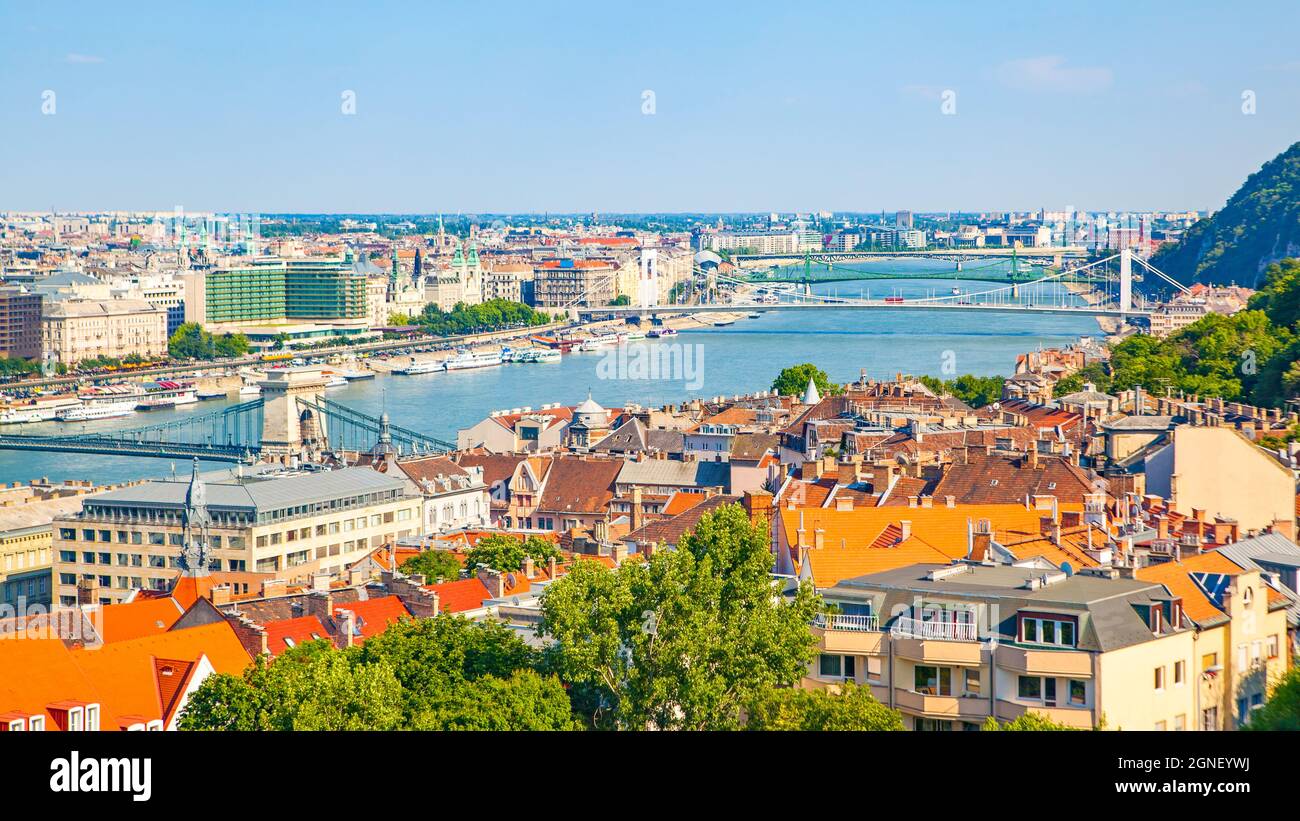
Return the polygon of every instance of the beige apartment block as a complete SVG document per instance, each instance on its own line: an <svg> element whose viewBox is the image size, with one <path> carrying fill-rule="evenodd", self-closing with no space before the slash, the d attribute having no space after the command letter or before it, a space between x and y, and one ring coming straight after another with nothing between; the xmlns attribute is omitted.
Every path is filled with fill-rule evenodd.
<svg viewBox="0 0 1300 821"><path fill-rule="evenodd" d="M143 300L119 299L102 301L70 300L46 303L42 317L42 346L45 354L57 363L72 365L83 360L101 357L123 358L135 354L148 359L166 354L168 341L166 309Z"/></svg>
<svg viewBox="0 0 1300 821"><path fill-rule="evenodd" d="M1118 570L1085 570L1074 575L1010 566L919 564L839 582L823 594L837 612L820 618L813 628L821 650L803 683L808 688L833 688L848 680L868 687L880 702L903 713L906 728L918 730L976 730L991 717L1003 723L1033 712L1070 727L1139 730L1222 729L1237 725L1221 719L1224 705L1235 704L1244 682L1264 675L1247 654L1247 668L1228 675L1204 667L1203 658L1222 638L1207 633L1184 610L1184 599L1164 583L1121 576ZM1225 624L1230 631L1260 631L1261 639L1280 629L1276 663L1285 664L1285 612L1280 608L1250 627L1232 624L1240 617L1233 599L1229 597ZM1257 572L1235 582L1242 590L1257 585ZM1247 701L1263 702L1251 689ZM1229 642L1255 642L1235 635Z"/></svg>
<svg viewBox="0 0 1300 821"><path fill-rule="evenodd" d="M1209 515L1237 521L1243 533L1259 532L1271 527L1291 538L1295 538L1295 477L1290 470L1233 428L1180 425L1169 433L1169 442L1145 457L1146 492L1164 497L1175 511L1192 517L1200 510Z"/></svg>
<svg viewBox="0 0 1300 821"><path fill-rule="evenodd" d="M77 512L54 520L54 581L57 604L77 604L79 585L96 590L92 603L121 601L133 589L168 590L179 569L187 498L193 498L195 481L201 483L211 521L209 532L213 571L266 573L290 583L305 583L319 573L338 577L345 567L380 545L419 533L422 499L408 490L404 479L387 476L365 466L330 471L310 472L270 468L244 476L239 468L201 479L146 482L86 499Z"/></svg>

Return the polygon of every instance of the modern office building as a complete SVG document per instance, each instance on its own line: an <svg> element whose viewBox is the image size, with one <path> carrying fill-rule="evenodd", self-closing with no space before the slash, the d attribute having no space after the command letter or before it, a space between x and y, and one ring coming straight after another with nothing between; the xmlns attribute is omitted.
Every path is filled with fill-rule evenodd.
<svg viewBox="0 0 1300 821"><path fill-rule="evenodd" d="M186 321L197 322L214 331L236 331L279 324L324 324L336 326L343 332L365 330L368 322L366 277L354 271L351 261L341 257L309 257L297 258L256 257L222 264L210 270L191 272L185 275Z"/></svg>

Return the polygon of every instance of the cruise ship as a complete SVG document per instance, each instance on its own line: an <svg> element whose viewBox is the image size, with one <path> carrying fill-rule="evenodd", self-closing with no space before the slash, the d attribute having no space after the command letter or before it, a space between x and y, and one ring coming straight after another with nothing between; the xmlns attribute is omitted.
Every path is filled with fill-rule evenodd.
<svg viewBox="0 0 1300 821"><path fill-rule="evenodd" d="M678 332L675 329L668 327L653 329L647 333L648 338L655 339L676 336Z"/></svg>
<svg viewBox="0 0 1300 821"><path fill-rule="evenodd" d="M607 346L619 344L621 338L616 334L604 334L590 337L582 342L577 348L581 351L593 351Z"/></svg>
<svg viewBox="0 0 1300 821"><path fill-rule="evenodd" d="M192 404L199 402L197 390L191 385L169 380L161 380L144 387L144 394L140 396L136 406L137 410L148 410Z"/></svg>
<svg viewBox="0 0 1300 821"><path fill-rule="evenodd" d="M62 422L69 422L90 421L132 415L136 413L137 399L130 397L118 397L116 398L97 398L92 400L84 401L81 405L64 409L58 412L56 420Z"/></svg>
<svg viewBox="0 0 1300 821"><path fill-rule="evenodd" d="M401 375L417 375L438 372L444 370L443 363L439 361L426 360L424 361L413 361L404 368L396 369L394 372Z"/></svg>
<svg viewBox="0 0 1300 821"><path fill-rule="evenodd" d="M452 357L444 361L443 366L449 371L502 365L501 353L497 352L476 353L466 350L462 350Z"/></svg>
<svg viewBox="0 0 1300 821"><path fill-rule="evenodd" d="M37 398L26 404L9 407L0 412L0 424L22 424L54 421L59 411L80 406L80 399L72 395L58 396Z"/></svg>

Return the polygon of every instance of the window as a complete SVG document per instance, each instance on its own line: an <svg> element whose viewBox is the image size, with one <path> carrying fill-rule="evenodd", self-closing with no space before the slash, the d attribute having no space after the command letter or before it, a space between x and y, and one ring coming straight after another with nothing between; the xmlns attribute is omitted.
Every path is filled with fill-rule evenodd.
<svg viewBox="0 0 1300 821"><path fill-rule="evenodd" d="M1162 732L1166 730L1166 721L1156 721L1153 728L1155 731Z"/></svg>
<svg viewBox="0 0 1300 821"><path fill-rule="evenodd" d="M875 656L868 656L866 660L867 674L867 678L872 681L878 681L882 678L883 672L883 661L881 657Z"/></svg>
<svg viewBox="0 0 1300 821"><path fill-rule="evenodd" d="M916 665L914 672L914 688L916 693L938 696L952 696L952 669L947 667L939 667L924 665Z"/></svg>
<svg viewBox="0 0 1300 821"><path fill-rule="evenodd" d="M1018 676L1018 695L1020 699L1040 700L1042 697L1042 681L1039 677L1023 676Z"/></svg>
<svg viewBox="0 0 1300 821"><path fill-rule="evenodd" d="M1084 706L1086 703L1086 682L1079 680L1070 680L1068 686L1069 690L1068 695L1070 704L1074 706Z"/></svg>
<svg viewBox="0 0 1300 821"><path fill-rule="evenodd" d="M1186 714L1180 714L1175 716L1173 729L1176 731L1184 731L1186 728Z"/></svg>
<svg viewBox="0 0 1300 821"><path fill-rule="evenodd" d="M1174 683L1176 686L1184 684L1184 661L1176 661L1174 665Z"/></svg>
<svg viewBox="0 0 1300 821"><path fill-rule="evenodd" d="M1268 637L1267 642L1267 656L1270 660L1278 658L1279 652L1279 638L1276 634Z"/></svg>
<svg viewBox="0 0 1300 821"><path fill-rule="evenodd" d="M84 726L84 716L82 707L73 707L68 710L67 716L68 726L68 730L74 732L83 730Z"/></svg>
<svg viewBox="0 0 1300 821"><path fill-rule="evenodd" d="M819 661L819 675L826 677L835 677L837 678L842 676L842 657L838 655L821 654Z"/></svg>
<svg viewBox="0 0 1300 821"><path fill-rule="evenodd" d="M98 704L91 704L86 707L86 730L96 732L100 730L100 708Z"/></svg>
<svg viewBox="0 0 1300 821"><path fill-rule="evenodd" d="M981 672L979 668L966 668L964 679L964 690L967 694L974 695L979 695L981 688Z"/></svg>
<svg viewBox="0 0 1300 821"><path fill-rule="evenodd" d="M1070 620L1062 620L1027 616L1023 616L1021 620L1021 642L1068 647L1075 647L1075 623Z"/></svg>
<svg viewBox="0 0 1300 821"><path fill-rule="evenodd" d="M1205 670L1218 665L1217 653L1209 653L1202 656L1202 669Z"/></svg>
<svg viewBox="0 0 1300 821"><path fill-rule="evenodd" d="M44 731L45 727L45 717L43 716L31 716L29 720L29 727L30 731Z"/></svg>
<svg viewBox="0 0 1300 821"><path fill-rule="evenodd" d="M1160 691L1164 689L1165 685L1165 666L1161 666L1154 669L1154 689Z"/></svg>

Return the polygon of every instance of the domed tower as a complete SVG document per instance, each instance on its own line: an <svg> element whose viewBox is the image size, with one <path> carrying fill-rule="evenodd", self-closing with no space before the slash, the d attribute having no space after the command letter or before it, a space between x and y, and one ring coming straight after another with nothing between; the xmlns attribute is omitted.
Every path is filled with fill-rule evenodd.
<svg viewBox="0 0 1300 821"><path fill-rule="evenodd" d="M609 432L608 411L594 401L589 391L588 398L574 409L573 420L568 429L569 444L574 447L589 447L603 439Z"/></svg>

